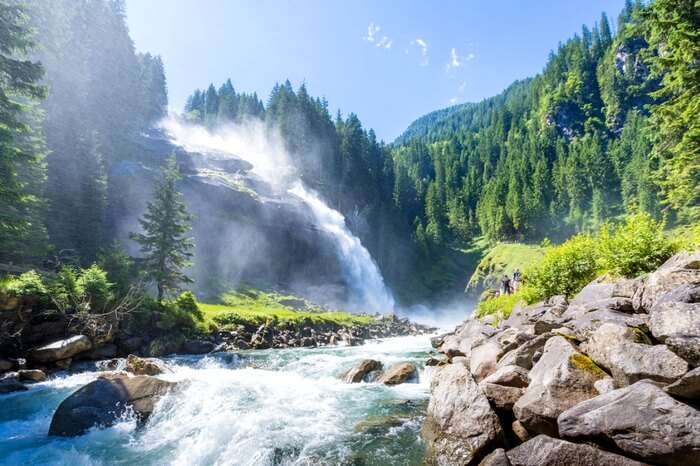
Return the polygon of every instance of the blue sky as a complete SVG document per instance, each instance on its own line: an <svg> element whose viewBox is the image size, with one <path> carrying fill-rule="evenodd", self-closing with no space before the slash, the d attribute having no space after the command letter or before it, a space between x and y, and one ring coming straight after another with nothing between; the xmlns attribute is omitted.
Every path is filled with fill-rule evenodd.
<svg viewBox="0 0 700 466"><path fill-rule="evenodd" d="M428 112L457 103L480 100L498 93L514 80L531 76L541 71L551 50L586 24L592 25L605 10L613 26L625 0L447 0L419 1L355 0L342 2L334 0L127 0L128 24L137 50L160 54L165 62L171 106L180 111L188 95L197 87L206 87L211 81L218 85L230 76L236 90L258 93L265 102L273 85L288 78L295 87L304 81L312 95L327 97L332 111L356 112L366 127L374 128L380 138L390 142L416 118Z"/></svg>

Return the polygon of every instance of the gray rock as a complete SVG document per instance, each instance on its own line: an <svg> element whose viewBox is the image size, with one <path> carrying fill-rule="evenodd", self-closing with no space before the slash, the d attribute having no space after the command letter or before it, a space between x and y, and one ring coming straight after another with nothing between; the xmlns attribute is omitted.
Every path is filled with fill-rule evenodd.
<svg viewBox="0 0 700 466"><path fill-rule="evenodd" d="M111 359L116 357L118 350L116 344L108 343L95 348L89 353L88 358L94 360L98 360Z"/></svg>
<svg viewBox="0 0 700 466"><path fill-rule="evenodd" d="M543 349L547 340L554 335L550 333L545 333L534 338L528 341L517 348L508 352L499 359L497 366L500 367L511 365L516 365L529 370L533 365L533 357L536 352Z"/></svg>
<svg viewBox="0 0 700 466"><path fill-rule="evenodd" d="M484 343L497 332L493 327L486 325L475 319L469 319L462 324L453 334L445 336L439 350L450 358L457 356L470 356L472 348Z"/></svg>
<svg viewBox="0 0 700 466"><path fill-rule="evenodd" d="M608 377L598 380L594 383L594 387L599 394L607 393L616 389L616 387L614 379L610 377Z"/></svg>
<svg viewBox="0 0 700 466"><path fill-rule="evenodd" d="M530 434L520 421L516 420L511 423L511 429L513 433L521 442L525 442L532 438Z"/></svg>
<svg viewBox="0 0 700 466"><path fill-rule="evenodd" d="M498 411L511 411L514 405L524 393L525 389L523 388L507 386L482 381L479 385L482 391L494 408Z"/></svg>
<svg viewBox="0 0 700 466"><path fill-rule="evenodd" d="M81 435L93 426L110 426L119 420L128 409L132 409L140 420L144 420L153 412L155 405L160 398L176 385L175 383L164 381L154 377L144 376L129 377L122 375L116 375L106 378L99 378L83 387L64 400L59 406L53 416L49 430L49 435L66 436L72 436Z"/></svg>
<svg viewBox="0 0 700 466"><path fill-rule="evenodd" d="M416 366L409 363L399 363L389 368L378 380L378 382L388 385L395 385L407 382L418 382L418 375Z"/></svg>
<svg viewBox="0 0 700 466"><path fill-rule="evenodd" d="M543 435L539 435L532 439L507 452L508 458L512 466L640 466L644 464L617 454L607 452L586 444L577 444Z"/></svg>
<svg viewBox="0 0 700 466"><path fill-rule="evenodd" d="M448 362L444 356L442 357L429 357L426 361L425 365L429 367L434 366L441 366L447 364Z"/></svg>
<svg viewBox="0 0 700 466"><path fill-rule="evenodd" d="M584 287L570 302L569 307L577 308L588 303L613 298L615 289L615 284L611 282L606 282L600 279L596 279Z"/></svg>
<svg viewBox="0 0 700 466"><path fill-rule="evenodd" d="M490 340L485 343L472 349L469 358L469 364L470 370L476 381L479 382L496 370L498 360L503 354L502 348L497 341Z"/></svg>
<svg viewBox="0 0 700 466"><path fill-rule="evenodd" d="M125 370L135 375L144 375L153 376L168 372L171 372L163 362L156 358L143 358L133 355L128 355L126 361Z"/></svg>
<svg viewBox="0 0 700 466"><path fill-rule="evenodd" d="M556 336L547 341L542 356L529 373L530 383L524 394L515 404L513 410L515 416L529 431L557 436L557 418L559 414L580 402L592 398L598 394L594 387L594 382L608 376L587 357L580 353L564 338Z"/></svg>
<svg viewBox="0 0 700 466"><path fill-rule="evenodd" d="M694 366L700 365L700 303L687 303L662 300L649 310L649 327L654 337L663 342L673 351L688 361Z"/></svg>
<svg viewBox="0 0 700 466"><path fill-rule="evenodd" d="M31 370L24 369L18 371L18 378L20 381L39 382L46 380L47 376L43 371L35 369Z"/></svg>
<svg viewBox="0 0 700 466"><path fill-rule="evenodd" d="M529 382L529 378L528 371L520 366L512 365L504 366L499 368L493 373L483 380L483 382L501 385L511 387L523 388L528 386Z"/></svg>
<svg viewBox="0 0 700 466"><path fill-rule="evenodd" d="M0 394L4 394L19 391L25 391L29 389L23 384L19 382L18 375L17 373L5 373L0 379Z"/></svg>
<svg viewBox="0 0 700 466"><path fill-rule="evenodd" d="M342 377L343 381L347 383L358 383L366 380L367 377L370 372L381 370L383 366L381 362L370 359L365 359L347 371Z"/></svg>
<svg viewBox="0 0 700 466"><path fill-rule="evenodd" d="M606 309L594 309L589 312L579 313L570 318L566 325L573 330L578 340L583 341L588 340L591 336L599 327L605 323L614 323L625 326L631 327L635 327L643 329L647 328L648 318L647 314L631 314L605 308Z"/></svg>
<svg viewBox="0 0 700 466"><path fill-rule="evenodd" d="M700 250L690 253L681 253L672 257L654 272L647 277L643 290L641 302L642 308L648 311L655 305L657 300L667 293L672 291L682 285L689 284L700 284Z"/></svg>
<svg viewBox="0 0 700 466"><path fill-rule="evenodd" d="M651 345L638 342L649 340L641 331L617 324L611 323L604 323L591 336L589 340L581 345L581 349L599 365L609 370L619 387L626 386L643 379L650 379L667 383L673 382L688 371L688 366L687 362L672 352L664 345Z"/></svg>
<svg viewBox="0 0 700 466"><path fill-rule="evenodd" d="M49 344L31 349L28 353L29 359L40 362L54 362L65 359L69 359L78 354L83 352L88 351L92 348L92 344L89 338L83 335L78 335L66 339L55 341Z"/></svg>
<svg viewBox="0 0 700 466"><path fill-rule="evenodd" d="M515 349L533 338L533 335L517 328L508 328L493 337L501 347L501 351L504 353Z"/></svg>
<svg viewBox="0 0 700 466"><path fill-rule="evenodd" d="M675 382L665 387L664 386L664 391L674 396L676 396L691 400L700 400L700 368L696 368L686 374Z"/></svg>
<svg viewBox="0 0 700 466"><path fill-rule="evenodd" d="M431 383L431 397L422 430L422 434L427 443L427 463L443 466L475 464L489 452L500 446L503 440L503 433L498 417L492 409L487 399L481 391L464 364L450 364L436 370Z"/></svg>
<svg viewBox="0 0 700 466"><path fill-rule="evenodd" d="M187 354L206 354L211 352L215 349L216 345L212 342L205 340L186 340L183 345L182 351Z"/></svg>
<svg viewBox="0 0 700 466"><path fill-rule="evenodd" d="M590 440L605 444L612 444L627 454L645 461L662 464L700 465L700 412L690 406L673 399L654 383L649 381L640 381L630 386L607 393L581 403L562 413L558 420L559 431L562 437L580 441Z"/></svg>
<svg viewBox="0 0 700 466"><path fill-rule="evenodd" d="M504 449L498 448L492 452L482 460L479 464L479 466L512 466L508 458Z"/></svg>

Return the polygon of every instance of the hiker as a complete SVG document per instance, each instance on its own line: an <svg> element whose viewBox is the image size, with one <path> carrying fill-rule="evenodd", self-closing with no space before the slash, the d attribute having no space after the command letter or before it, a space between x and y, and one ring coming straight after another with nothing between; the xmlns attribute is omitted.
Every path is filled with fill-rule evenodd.
<svg viewBox="0 0 700 466"><path fill-rule="evenodd" d="M508 275L504 275L501 285L501 295L510 294L511 294L511 281Z"/></svg>
<svg viewBox="0 0 700 466"><path fill-rule="evenodd" d="M513 292L517 292L520 287L520 283L522 279L521 272L517 269L516 269L513 274L512 285Z"/></svg>

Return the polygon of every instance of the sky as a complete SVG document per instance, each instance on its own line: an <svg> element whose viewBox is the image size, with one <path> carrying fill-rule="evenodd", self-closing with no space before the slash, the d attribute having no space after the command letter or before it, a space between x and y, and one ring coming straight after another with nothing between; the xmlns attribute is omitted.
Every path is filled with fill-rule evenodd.
<svg viewBox="0 0 700 466"><path fill-rule="evenodd" d="M304 82L312 95L327 98L331 112L356 113L365 127L374 129L380 138L390 143L415 119L431 111L459 103L478 101L499 93L515 80L535 75L542 70L551 51L581 29L582 24L593 25L605 10L613 26L625 0L351 0L127 0L127 21L137 51L161 55L164 61L172 110L181 111L187 98L195 88L206 88L212 81L216 87L231 77L236 91L257 92L265 103L274 84L289 79L295 87Z"/></svg>

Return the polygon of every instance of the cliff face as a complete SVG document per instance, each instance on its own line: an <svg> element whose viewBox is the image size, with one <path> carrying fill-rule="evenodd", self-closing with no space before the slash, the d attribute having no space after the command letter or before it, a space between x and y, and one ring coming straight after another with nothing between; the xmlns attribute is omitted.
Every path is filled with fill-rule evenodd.
<svg viewBox="0 0 700 466"><path fill-rule="evenodd" d="M230 155L213 152L189 152L175 145L161 131L153 131L139 137L135 142L139 156L137 160L123 160L113 166L110 175L119 194L119 201L110 206L110 215L121 238L126 240L129 232L138 230L138 218L143 213L160 166L170 153L175 153L183 176L179 186L190 212L194 217L193 230L196 246L194 264L190 271L202 293L215 294L243 282L259 287L285 289L318 302L331 305L343 302L346 287L333 246L327 237L315 228L312 215L307 206L297 198L266 183L254 174L250 163Z"/></svg>
<svg viewBox="0 0 700 466"><path fill-rule="evenodd" d="M423 431L429 450L428 463L443 465L579 465L700 464L700 412L697 408L700 396L700 251L678 254L644 279L594 280L570 301L561 295L533 305L516 307L508 319L495 326L470 318L452 332L433 339L433 344L442 355L432 381L430 402Z"/></svg>

